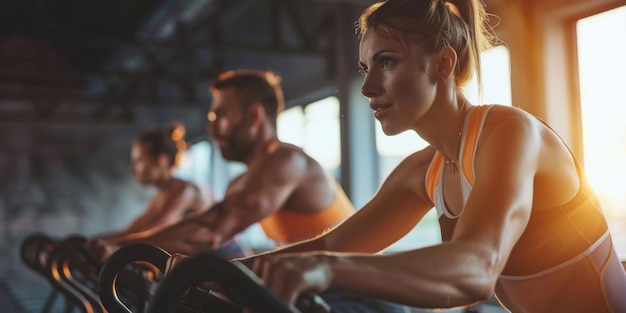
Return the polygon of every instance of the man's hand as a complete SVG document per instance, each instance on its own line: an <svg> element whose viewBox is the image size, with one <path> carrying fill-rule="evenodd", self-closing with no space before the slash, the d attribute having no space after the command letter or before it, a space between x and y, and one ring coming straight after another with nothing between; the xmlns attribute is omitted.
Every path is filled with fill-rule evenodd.
<svg viewBox="0 0 626 313"><path fill-rule="evenodd" d="M171 253L177 253L191 255L203 250L208 249L213 250L219 248L222 242L222 236L215 233L213 225L218 215L210 212L190 217L178 223L173 224L153 233L142 241L157 246Z"/></svg>

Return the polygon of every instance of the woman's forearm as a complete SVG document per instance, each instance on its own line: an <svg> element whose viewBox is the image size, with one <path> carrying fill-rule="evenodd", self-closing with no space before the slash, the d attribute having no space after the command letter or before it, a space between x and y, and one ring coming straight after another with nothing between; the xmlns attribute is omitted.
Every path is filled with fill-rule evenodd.
<svg viewBox="0 0 626 313"><path fill-rule="evenodd" d="M478 301L487 300L492 294L497 274L489 273L483 257L468 249L448 249L445 244L411 251L382 255L329 254L329 264L331 268L332 278L331 288L338 288L373 297L424 308L446 308L469 305Z"/></svg>

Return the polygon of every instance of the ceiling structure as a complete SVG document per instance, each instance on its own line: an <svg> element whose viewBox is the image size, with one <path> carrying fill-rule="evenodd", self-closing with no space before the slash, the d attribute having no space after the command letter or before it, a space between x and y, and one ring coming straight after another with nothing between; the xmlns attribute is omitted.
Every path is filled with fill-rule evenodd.
<svg viewBox="0 0 626 313"><path fill-rule="evenodd" d="M23 0L3 0L0 4L0 124L31 123L50 121L62 124L104 122L132 123L138 107L172 107L207 106L210 100L206 87L214 75L225 70L244 68L273 70L282 76L286 99L293 100L325 87L340 88L338 82L356 74L356 56L354 22L359 13L374 1L362 0Z"/></svg>
<svg viewBox="0 0 626 313"><path fill-rule="evenodd" d="M132 122L137 107L192 106L206 106L209 99L207 85L214 75L227 69L250 68L273 70L282 76L286 97L291 99L332 82L336 77L336 46L341 37L337 36L337 21L351 26L355 20L344 21L346 12L360 12L370 1L296 0L54 0L4 0L0 5L0 123L13 123L41 121L55 121L59 123L90 123L95 121Z"/></svg>

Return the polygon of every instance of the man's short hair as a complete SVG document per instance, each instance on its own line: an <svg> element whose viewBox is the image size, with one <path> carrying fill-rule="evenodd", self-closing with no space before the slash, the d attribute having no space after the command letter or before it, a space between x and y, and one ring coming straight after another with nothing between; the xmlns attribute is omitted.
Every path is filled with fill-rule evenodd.
<svg viewBox="0 0 626 313"><path fill-rule="evenodd" d="M281 79L278 75L270 71L248 70L230 70L219 75L211 82L210 90L213 95L218 94L222 90L230 88L237 89L242 98L242 105L246 108L257 101L262 104L266 113L274 123L278 114L284 109L284 103L283 92L280 85Z"/></svg>

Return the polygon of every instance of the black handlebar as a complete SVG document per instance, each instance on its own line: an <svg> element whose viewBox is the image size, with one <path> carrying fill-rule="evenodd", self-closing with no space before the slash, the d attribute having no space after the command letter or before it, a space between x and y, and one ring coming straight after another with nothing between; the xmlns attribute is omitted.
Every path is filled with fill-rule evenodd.
<svg viewBox="0 0 626 313"><path fill-rule="evenodd" d="M262 285L261 280L250 270L240 262L229 261L218 255L211 252L204 252L183 261L167 274L156 290L148 306L147 313L171 313L177 310L179 295L190 286L194 286L202 282L208 281L218 283L225 295L242 307L249 307L260 313L292 313L311 312L311 308L315 307L316 311L329 312L328 306L316 295L307 293L300 297L295 309L288 305Z"/></svg>
<svg viewBox="0 0 626 313"><path fill-rule="evenodd" d="M160 248L151 245L138 243L125 246L119 249L109 257L102 267L99 274L97 290L101 301L106 309L112 313L132 313L132 311L119 299L116 284L120 271L128 265L134 262L143 261L152 265L162 273L165 273L166 265L169 258L170 254Z"/></svg>

